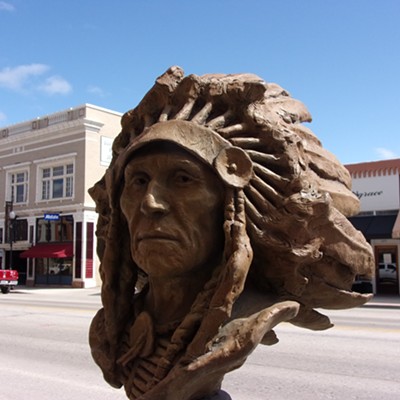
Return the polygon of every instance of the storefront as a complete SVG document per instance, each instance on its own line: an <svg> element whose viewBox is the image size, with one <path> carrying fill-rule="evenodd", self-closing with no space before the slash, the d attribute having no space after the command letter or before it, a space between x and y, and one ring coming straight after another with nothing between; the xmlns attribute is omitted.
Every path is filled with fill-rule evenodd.
<svg viewBox="0 0 400 400"><path fill-rule="evenodd" d="M361 208L360 213L356 216L349 218L353 225L362 232L373 248L375 259L375 278L370 282L370 289L376 294L400 295L399 264L400 240L400 159L365 163L346 165L352 176L353 191L360 200ZM368 282L359 276L358 284L365 286Z"/></svg>
<svg viewBox="0 0 400 400"><path fill-rule="evenodd" d="M36 244L20 254L20 258L28 258L34 260L34 285L71 285L73 274L73 257L74 251L73 247L74 227L74 220L72 215L62 216L58 214L46 214L41 218L37 218L36 223Z"/></svg>
<svg viewBox="0 0 400 400"><path fill-rule="evenodd" d="M91 212L67 215L49 214L35 218L32 231L34 239L32 245L22 251L15 252L14 259L18 259L26 273L26 286L44 286L50 285L72 287L92 287L97 285L98 278L95 266L95 233L94 229L96 214Z"/></svg>

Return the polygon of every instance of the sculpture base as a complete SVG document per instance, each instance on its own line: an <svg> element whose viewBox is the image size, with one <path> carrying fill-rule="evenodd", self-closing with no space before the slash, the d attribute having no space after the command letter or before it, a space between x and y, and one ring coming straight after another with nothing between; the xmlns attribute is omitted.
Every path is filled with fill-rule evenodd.
<svg viewBox="0 0 400 400"><path fill-rule="evenodd" d="M198 400L232 400L232 399L228 393L224 391L220 390L219 391L210 396L204 397Z"/></svg>

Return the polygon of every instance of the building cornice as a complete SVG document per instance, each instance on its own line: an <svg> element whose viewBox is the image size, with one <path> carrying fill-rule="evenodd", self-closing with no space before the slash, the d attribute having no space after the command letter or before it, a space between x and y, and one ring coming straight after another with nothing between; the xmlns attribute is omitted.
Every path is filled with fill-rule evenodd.
<svg viewBox="0 0 400 400"><path fill-rule="evenodd" d="M32 133L35 133L35 137L43 133L57 131L84 125L86 129L94 131L98 130L105 124L87 118L87 109L93 109L108 114L120 117L123 114L117 112L89 104L86 104L76 107L20 123L0 128L0 142L5 143L9 143L16 139L20 139L28 137L32 137Z"/></svg>
<svg viewBox="0 0 400 400"><path fill-rule="evenodd" d="M381 176L400 175L400 159L392 159L390 160L384 160L371 162L367 162L354 164L346 164L345 166L348 170L352 178L361 178Z"/></svg>

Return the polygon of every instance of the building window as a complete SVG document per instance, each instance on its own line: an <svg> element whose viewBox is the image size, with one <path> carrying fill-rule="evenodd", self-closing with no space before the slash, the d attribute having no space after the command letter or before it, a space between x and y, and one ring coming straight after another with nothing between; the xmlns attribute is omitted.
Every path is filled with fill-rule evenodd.
<svg viewBox="0 0 400 400"><path fill-rule="evenodd" d="M18 219L13 222L13 238L12 236L13 241L27 241L28 239L28 221L25 219Z"/></svg>
<svg viewBox="0 0 400 400"><path fill-rule="evenodd" d="M37 243L56 242L73 242L73 216L61 216L59 220L50 221L43 218L37 219L37 228L36 230L37 234L36 241Z"/></svg>
<svg viewBox="0 0 400 400"><path fill-rule="evenodd" d="M74 166L72 163L69 164L47 167L41 169L41 180L42 184L41 193L41 200L46 200L67 198L71 198L73 194Z"/></svg>
<svg viewBox="0 0 400 400"><path fill-rule="evenodd" d="M28 183L28 171L20 171L18 172L14 172L10 173L11 191L11 199L13 199L14 203L27 203Z"/></svg>
<svg viewBox="0 0 400 400"><path fill-rule="evenodd" d="M94 248L93 250L94 244L94 223L92 222L88 222L86 226L87 226L86 233L86 247L87 245L86 252L86 278L93 278L93 258Z"/></svg>

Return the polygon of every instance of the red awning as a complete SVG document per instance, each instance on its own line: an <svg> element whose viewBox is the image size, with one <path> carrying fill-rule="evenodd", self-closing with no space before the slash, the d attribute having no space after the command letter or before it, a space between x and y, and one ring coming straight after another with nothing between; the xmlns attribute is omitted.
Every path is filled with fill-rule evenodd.
<svg viewBox="0 0 400 400"><path fill-rule="evenodd" d="M23 252L20 255L21 258L68 258L73 256L73 243L66 243L56 244L52 243L38 244Z"/></svg>

